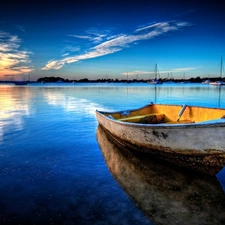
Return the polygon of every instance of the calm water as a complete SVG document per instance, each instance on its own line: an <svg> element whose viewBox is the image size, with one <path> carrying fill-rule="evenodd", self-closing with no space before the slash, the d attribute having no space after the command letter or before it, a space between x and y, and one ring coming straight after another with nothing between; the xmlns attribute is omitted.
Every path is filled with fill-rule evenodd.
<svg viewBox="0 0 225 225"><path fill-rule="evenodd" d="M166 166L157 164L157 162L145 163L142 157L125 153L108 140L103 131L99 130L95 115L95 110L116 110L140 107L150 102L184 104L225 108L225 87L218 88L213 86L198 84L164 84L156 87L146 84L39 84L32 84L27 86L0 85L0 224L142 224L166 224L190 224L194 225L205 224L225 224L225 218L221 215L225 214L225 168L213 178L205 178L201 176L190 175Z"/></svg>

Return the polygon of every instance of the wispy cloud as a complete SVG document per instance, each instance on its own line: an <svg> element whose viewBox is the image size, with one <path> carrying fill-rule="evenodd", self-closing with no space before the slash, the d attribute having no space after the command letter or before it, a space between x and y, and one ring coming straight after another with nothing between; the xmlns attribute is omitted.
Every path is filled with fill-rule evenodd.
<svg viewBox="0 0 225 225"><path fill-rule="evenodd" d="M16 36L14 35L10 35L10 34L6 32L0 31L0 76L11 75L18 75L31 72L32 68L28 65L26 65L31 63L30 55L33 53L23 50L20 49L21 40Z"/></svg>
<svg viewBox="0 0 225 225"><path fill-rule="evenodd" d="M122 50L125 48L130 48L134 44L138 43L140 41L151 39L169 32L173 31L178 30L182 27L190 26L191 24L186 22L174 21L169 21L167 22L162 22L149 25L136 29L133 33L129 34L121 34L107 37L106 35L94 35L99 38L98 41L102 40L102 42L97 45L93 47L88 49L84 54L77 55L70 57L65 57L61 59L57 60L50 60L42 70L59 69L67 64L87 59L94 58L114 53ZM90 40L95 40L90 36L85 36L73 35L73 37L85 39Z"/></svg>
<svg viewBox="0 0 225 225"><path fill-rule="evenodd" d="M92 37L90 36L85 35L87 36L82 35L84 36L78 35L68 35L68 36L80 39L85 39L92 40Z"/></svg>
<svg viewBox="0 0 225 225"><path fill-rule="evenodd" d="M177 17L181 17L186 15L191 14L196 12L196 9L192 9L188 10L182 13L176 15Z"/></svg>
<svg viewBox="0 0 225 225"><path fill-rule="evenodd" d="M162 22L160 23L156 23L152 24L152 23L148 25L140 26L140 28L136 29L135 32L137 32L149 29L156 28L156 29L161 27L169 23L167 22Z"/></svg>
<svg viewBox="0 0 225 225"><path fill-rule="evenodd" d="M162 74L174 73L187 72L193 70L199 69L199 67L187 67L185 68L177 68L169 70L160 70L159 73ZM151 71L142 70L138 71L133 71L123 72L122 75L130 76L143 75L148 75L155 74L155 71Z"/></svg>
<svg viewBox="0 0 225 225"><path fill-rule="evenodd" d="M144 75L154 74L156 72L150 71L146 71L142 70L140 71L135 71L123 72L122 75L126 75L127 76L128 75L129 76Z"/></svg>
<svg viewBox="0 0 225 225"><path fill-rule="evenodd" d="M25 33L26 31L23 26L19 25L16 25L17 29Z"/></svg>
<svg viewBox="0 0 225 225"><path fill-rule="evenodd" d="M73 45L69 45L65 47L62 52L62 56L63 58L69 56L71 53L74 54L74 52L78 52L80 49L80 47L72 46Z"/></svg>
<svg viewBox="0 0 225 225"><path fill-rule="evenodd" d="M171 72L184 72L194 70L199 69L199 67L188 67L184 68L177 68L172 70Z"/></svg>
<svg viewBox="0 0 225 225"><path fill-rule="evenodd" d="M87 33L86 31L87 35L69 35L67 36L73 37L79 39L87 40L92 42L93 43L97 44L103 41L107 35L107 33L108 32L104 31L106 33L100 33L93 29L90 29L92 30L88 30Z"/></svg>

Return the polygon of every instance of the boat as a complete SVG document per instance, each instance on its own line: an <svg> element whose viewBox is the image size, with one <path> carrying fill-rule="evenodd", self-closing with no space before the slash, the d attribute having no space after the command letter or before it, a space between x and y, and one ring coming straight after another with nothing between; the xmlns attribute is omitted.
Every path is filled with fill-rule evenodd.
<svg viewBox="0 0 225 225"><path fill-rule="evenodd" d="M96 110L96 117L100 126L114 137L118 141L124 145L136 150L151 154L156 157L185 168L209 175L214 175L221 171L225 164L225 109L219 108L212 108L183 105L155 104L151 103L138 109L109 112L100 111Z"/></svg>
<svg viewBox="0 0 225 225"><path fill-rule="evenodd" d="M15 81L14 84L17 85L26 85L30 83L30 74L28 74L29 78L27 81L24 79L19 81Z"/></svg>
<svg viewBox="0 0 225 225"><path fill-rule="evenodd" d="M157 79L153 79L150 81L148 81L148 84L162 84L162 82Z"/></svg>
<svg viewBox="0 0 225 225"><path fill-rule="evenodd" d="M146 156L146 154L137 152L125 147L114 140L115 139L99 126L96 132L96 138L105 162L114 179L133 202L136 207L150 220L152 224L162 224L160 225L174 224L191 225L208 224L224 225L225 217L225 194L219 181L216 176L209 176L200 174L182 169L151 157Z"/></svg>
<svg viewBox="0 0 225 225"><path fill-rule="evenodd" d="M211 82L208 84L213 85L225 85L225 82L221 81L214 81L216 82Z"/></svg>
<svg viewBox="0 0 225 225"><path fill-rule="evenodd" d="M187 81L185 77L185 73L184 72L183 78L180 83L183 84L189 83L189 81Z"/></svg>
<svg viewBox="0 0 225 225"><path fill-rule="evenodd" d="M16 85L26 85L30 82L28 81L17 81L13 83Z"/></svg>
<svg viewBox="0 0 225 225"><path fill-rule="evenodd" d="M225 82L224 82L221 80L212 82L208 83L211 85L225 85ZM220 78L222 79L223 65L223 60L221 55L220 71Z"/></svg>
<svg viewBox="0 0 225 225"><path fill-rule="evenodd" d="M211 80L209 79L202 81L202 84L210 84L211 82Z"/></svg>
<svg viewBox="0 0 225 225"><path fill-rule="evenodd" d="M158 73L157 63L155 66L155 78L149 81L148 80L148 84L162 84L162 81L161 81L157 79Z"/></svg>
<svg viewBox="0 0 225 225"><path fill-rule="evenodd" d="M55 82L57 83L64 83L64 81L60 79Z"/></svg>

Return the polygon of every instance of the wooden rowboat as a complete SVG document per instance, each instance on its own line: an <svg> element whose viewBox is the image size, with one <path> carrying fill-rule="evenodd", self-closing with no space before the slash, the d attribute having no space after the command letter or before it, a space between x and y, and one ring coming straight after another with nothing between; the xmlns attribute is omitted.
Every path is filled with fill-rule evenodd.
<svg viewBox="0 0 225 225"><path fill-rule="evenodd" d="M185 105L150 104L148 105L137 109L113 112L105 112L96 110L96 115L99 125L112 135L118 141L122 144L136 150L152 154L157 157L183 167L198 171L205 174L214 175L220 171L224 167L225 163L225 109L189 106Z"/></svg>

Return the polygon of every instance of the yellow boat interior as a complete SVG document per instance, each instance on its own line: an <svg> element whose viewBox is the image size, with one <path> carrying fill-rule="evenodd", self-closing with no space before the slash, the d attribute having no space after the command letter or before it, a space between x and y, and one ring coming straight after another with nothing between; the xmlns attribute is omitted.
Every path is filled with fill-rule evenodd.
<svg viewBox="0 0 225 225"><path fill-rule="evenodd" d="M156 104L151 104L144 107L140 108L136 110L128 110L112 113L105 113L105 115L117 120L125 122L137 123L150 124L158 124L162 123L175 124L183 124L190 123L203 122L211 120L225 119L225 109L214 108L198 107L185 105L178 105Z"/></svg>

